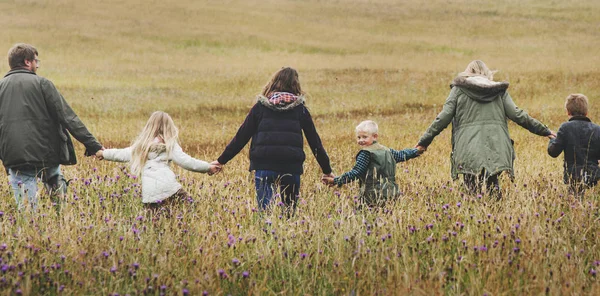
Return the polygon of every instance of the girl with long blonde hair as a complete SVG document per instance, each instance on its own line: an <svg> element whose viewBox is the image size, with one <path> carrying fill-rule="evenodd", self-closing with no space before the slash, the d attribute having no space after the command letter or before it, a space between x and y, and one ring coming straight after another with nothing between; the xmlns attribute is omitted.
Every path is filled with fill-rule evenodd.
<svg viewBox="0 0 600 296"><path fill-rule="evenodd" d="M119 162L130 162L131 172L142 179L142 202L151 206L159 206L172 196L188 196L177 181L175 175L168 163L173 162L184 169L196 172L215 174L220 170L220 166L193 158L184 152L178 143L178 130L172 119L166 112L156 111L150 117L139 135L130 147L122 149L108 149L99 151L96 155L99 159L104 159Z"/></svg>

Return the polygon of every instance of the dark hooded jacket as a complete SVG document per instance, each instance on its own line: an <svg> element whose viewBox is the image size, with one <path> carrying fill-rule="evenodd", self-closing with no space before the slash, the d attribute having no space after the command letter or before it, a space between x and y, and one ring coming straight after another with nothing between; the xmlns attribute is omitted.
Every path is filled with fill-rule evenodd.
<svg viewBox="0 0 600 296"><path fill-rule="evenodd" d="M451 86L451 91L444 105L442 110L421 138L418 145L426 147L431 143L436 136L452 122L452 141L451 170L452 178L456 179L459 174L467 174L478 175L484 170L490 176L507 170L512 178L514 174L513 165L515 154L508 131L507 118L533 133L542 136L549 136L551 131L541 123L516 106L507 91L509 84L505 82L495 82L479 76L474 77L456 77Z"/></svg>
<svg viewBox="0 0 600 296"><path fill-rule="evenodd" d="M330 161L317 132L311 116L304 104L304 96L298 96L291 103L273 104L267 97L259 96L258 101L252 108L235 136L218 159L219 163L225 164L238 154L251 138L250 153L250 170L269 170L282 173L303 174L303 165L305 158L305 154L303 150L303 133L324 174L331 173Z"/></svg>
<svg viewBox="0 0 600 296"><path fill-rule="evenodd" d="M69 133L86 146L86 155L92 155L103 147L88 130L55 87L52 82L26 69L13 69L7 73L0 83L0 156L6 168L38 169L61 164L76 164L76 159L74 149Z"/></svg>
<svg viewBox="0 0 600 296"><path fill-rule="evenodd" d="M595 185L600 177L600 170L598 163L600 156L600 126L593 123L587 116L573 116L566 122L561 125L554 140L550 140L548 147L548 154L553 157L558 157L564 150L564 182L569 183L573 181L577 182L582 181L588 185Z"/></svg>

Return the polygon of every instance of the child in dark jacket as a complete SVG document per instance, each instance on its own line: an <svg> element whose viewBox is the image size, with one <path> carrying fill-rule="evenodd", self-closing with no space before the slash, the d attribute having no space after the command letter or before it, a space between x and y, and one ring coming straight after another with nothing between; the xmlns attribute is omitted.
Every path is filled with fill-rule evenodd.
<svg viewBox="0 0 600 296"><path fill-rule="evenodd" d="M564 150L564 180L565 184L569 184L569 191L576 196L583 197L585 189L596 185L600 176L600 172L598 160L600 159L600 126L591 122L587 116L588 112L588 100L586 96L582 94L571 94L566 99L565 107L569 118L568 122L563 123L559 129L556 138L550 140L548 147L548 154L552 157L558 157Z"/></svg>
<svg viewBox="0 0 600 296"><path fill-rule="evenodd" d="M308 109L306 108L304 94L301 88L297 71L293 68L285 67L275 73L272 78L266 85L235 136L227 146L215 164L226 164L241 151L248 141L252 139L250 147L250 171L255 171L255 183L259 208L263 210L267 209L274 197L274 192L278 187L288 217L294 213L298 198L300 186L300 177L303 172L303 164L305 160L305 154L303 150L303 133L306 138L313 154L320 166L323 174L331 175L330 160L323 146Z"/></svg>
<svg viewBox="0 0 600 296"><path fill-rule="evenodd" d="M360 189L359 199L361 203L369 207L380 206L388 199L395 198L399 193L398 186L395 181L396 163L405 161L418 156L424 151L414 148L399 150L390 149L378 143L378 126L374 121L369 120L361 122L356 128L357 142L361 148L356 157L356 162L352 170L343 174L339 177L325 176L322 179L324 183L331 186L336 185L340 186L359 179Z"/></svg>

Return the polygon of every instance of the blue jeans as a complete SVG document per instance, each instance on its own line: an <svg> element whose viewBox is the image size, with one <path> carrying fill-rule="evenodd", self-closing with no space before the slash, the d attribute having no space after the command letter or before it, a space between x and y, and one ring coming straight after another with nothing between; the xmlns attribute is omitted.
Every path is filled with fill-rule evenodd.
<svg viewBox="0 0 600 296"><path fill-rule="evenodd" d="M21 169L23 170L8 168L8 174L9 181L13 190L14 196L18 209L23 209L23 198L26 197L33 211L37 208L37 183L38 177L44 183L45 187L49 194L54 195L64 196L66 193L67 182L62 174L59 166L42 168L41 170L31 169Z"/></svg>
<svg viewBox="0 0 600 296"><path fill-rule="evenodd" d="M282 197L282 201L287 210L287 214L290 215L290 209L294 211L298 200L300 184L300 175L295 174L283 173L267 170L255 170L255 186L256 188L258 205L261 210L265 210L269 206L273 199L274 195L274 191L278 189L279 193Z"/></svg>

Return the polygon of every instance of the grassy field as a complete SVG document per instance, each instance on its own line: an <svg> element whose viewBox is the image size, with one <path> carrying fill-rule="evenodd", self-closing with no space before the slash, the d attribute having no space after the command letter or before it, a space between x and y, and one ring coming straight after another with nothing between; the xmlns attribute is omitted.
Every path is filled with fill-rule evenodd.
<svg viewBox="0 0 600 296"><path fill-rule="evenodd" d="M569 196L562 182L562 158L553 159L546 155L547 140L509 123L517 155L514 181L502 179L505 198L500 202L466 194L460 181L450 180L450 129L440 134L422 157L397 165L397 181L404 195L380 211L354 212L357 185L331 189L319 183L321 173L313 156L306 159L298 213L287 221L276 208L271 214L258 214L252 175L248 171L247 148L214 177L175 169L194 202L179 206L175 217L152 221L141 204L139 182L129 174L126 165L83 158L83 147L78 144L79 165L62 168L71 181L68 199L58 216L43 193L39 214L18 213L4 172L0 178L0 250L0 294L49 295L165 294L350 295L515 295L598 295L600 286L596 273L600 268L600 189L590 190L582 201ZM394 1L390 0L288 1L134 1L0 0L0 49L7 51L17 41L36 45L42 61L38 74L51 79L95 136L109 149L128 146L155 109L170 113L180 129L180 143L187 153L209 162L217 158L236 131L270 75L284 65L297 68L316 125L338 175L351 168L358 148L354 140L354 125L369 118L380 123L380 142L395 149L413 147L442 107L452 78L476 58L499 70L495 78L511 82L509 91L519 106L554 130L567 118L563 108L565 96L579 91L590 98L590 118L599 123L600 73L600 4L596 1ZM0 64L0 73L9 71L6 60Z"/></svg>

